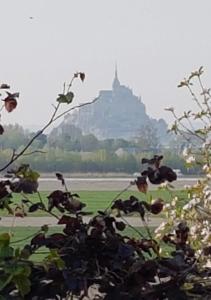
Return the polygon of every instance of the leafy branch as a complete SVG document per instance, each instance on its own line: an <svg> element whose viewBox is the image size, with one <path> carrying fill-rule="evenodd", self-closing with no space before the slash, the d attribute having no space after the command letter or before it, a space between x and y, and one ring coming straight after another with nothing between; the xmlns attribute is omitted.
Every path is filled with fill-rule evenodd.
<svg viewBox="0 0 211 300"><path fill-rule="evenodd" d="M72 107L59 114L58 113L59 109L63 103L69 104L72 103L74 95L70 90L71 87L75 79L79 76L82 81L83 81L85 77L84 73L79 72L74 74L68 86L68 87L66 92L66 87L64 83L64 89L62 94L59 94L59 98L58 96L57 101L58 102L56 106L54 106L54 110L48 122L44 125L42 129L37 132L24 147L18 154L14 149L10 159L7 164L0 168L0 172L5 170L6 169L23 155L28 155L30 154L25 154L26 151L39 136L51 125L57 120L59 119L68 113L76 109L93 104L94 103L100 98L98 97L93 100L89 102L83 103Z"/></svg>

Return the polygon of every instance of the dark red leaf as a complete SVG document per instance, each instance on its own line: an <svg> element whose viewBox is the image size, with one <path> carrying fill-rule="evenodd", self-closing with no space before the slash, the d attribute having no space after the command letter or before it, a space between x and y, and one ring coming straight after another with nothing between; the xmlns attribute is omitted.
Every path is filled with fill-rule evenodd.
<svg viewBox="0 0 211 300"><path fill-rule="evenodd" d="M42 233L40 233L36 235L31 241L31 245L36 246L41 246L45 245L45 241L46 241L45 235Z"/></svg>
<svg viewBox="0 0 211 300"><path fill-rule="evenodd" d="M177 179L177 176L175 172L170 168L166 166L162 166L157 169L154 169L150 167L146 170L141 173L144 176L148 176L149 181L153 184L160 184L166 181L172 182L173 181Z"/></svg>
<svg viewBox="0 0 211 300"><path fill-rule="evenodd" d="M71 197L81 198L80 197L77 193L76 193L72 194L71 193Z"/></svg>
<svg viewBox="0 0 211 300"><path fill-rule="evenodd" d="M203 249L203 253L206 257L207 256L211 255L211 246L208 246Z"/></svg>
<svg viewBox="0 0 211 300"><path fill-rule="evenodd" d="M0 199L7 197L11 197L11 196L7 189L6 185L4 181L1 181L0 184Z"/></svg>
<svg viewBox="0 0 211 300"><path fill-rule="evenodd" d="M119 222L115 222L116 229L117 228L119 231L123 231L126 227L125 223L121 221Z"/></svg>
<svg viewBox="0 0 211 300"><path fill-rule="evenodd" d="M158 198L159 199L154 200L151 205L150 209L151 213L155 214L159 214L162 210L164 205L164 201L162 199Z"/></svg>
<svg viewBox="0 0 211 300"><path fill-rule="evenodd" d="M10 86L7 84L4 83L0 85L0 89L10 89Z"/></svg>
<svg viewBox="0 0 211 300"><path fill-rule="evenodd" d="M38 210L38 209L42 209L43 208L43 204L39 202L39 203L32 204L29 208L29 212L34 212Z"/></svg>
<svg viewBox="0 0 211 300"><path fill-rule="evenodd" d="M27 199L22 199L22 201L21 199L22 203L24 203L25 204L31 202Z"/></svg>
<svg viewBox="0 0 211 300"><path fill-rule="evenodd" d="M54 233L56 234L51 234L50 236L46 238L46 246L49 248L58 248L62 247L65 242L65 240L66 236L64 234L60 233Z"/></svg>
<svg viewBox="0 0 211 300"><path fill-rule="evenodd" d="M9 100L4 100L5 102L5 109L8 111L6 112L11 112L16 108L17 104L17 100L15 99L7 99Z"/></svg>
<svg viewBox="0 0 211 300"><path fill-rule="evenodd" d="M4 129L2 125L0 125L0 135L2 135L4 133Z"/></svg>
<svg viewBox="0 0 211 300"><path fill-rule="evenodd" d="M82 82L85 80L85 73L80 72L79 75Z"/></svg>
<svg viewBox="0 0 211 300"><path fill-rule="evenodd" d="M74 224L78 223L78 219L76 218L65 215L64 214L58 222L58 224L74 225Z"/></svg>
<svg viewBox="0 0 211 300"><path fill-rule="evenodd" d="M64 194L64 192L60 190L56 190L54 191L46 198L54 200L62 201Z"/></svg>
<svg viewBox="0 0 211 300"><path fill-rule="evenodd" d="M61 173L57 173L55 174L57 178L57 179L61 181L62 185L65 185L65 181L63 175Z"/></svg>
<svg viewBox="0 0 211 300"><path fill-rule="evenodd" d="M48 210L50 211L55 207L57 207L58 208L60 204L64 199L64 192L60 190L56 190L52 192L47 198L49 199L48 204Z"/></svg>
<svg viewBox="0 0 211 300"><path fill-rule="evenodd" d="M21 211L16 211L14 215L16 216L14 217L19 217L24 218L25 215L26 217L26 215L23 211L19 210Z"/></svg>
<svg viewBox="0 0 211 300"><path fill-rule="evenodd" d="M137 179L135 181L137 187L140 192L146 193L148 189L148 185L146 179L146 177L144 176L139 176L141 177L137 177Z"/></svg>
<svg viewBox="0 0 211 300"><path fill-rule="evenodd" d="M143 158L142 160L142 164L147 164L152 165L157 168L160 166L161 161L163 158L163 156L162 155L158 156L160 155L153 155L155 156L151 159L149 159Z"/></svg>
<svg viewBox="0 0 211 300"><path fill-rule="evenodd" d="M38 182L29 180L22 178L24 179L21 179L17 182L11 183L10 187L13 192L20 193L22 192L30 194L37 192L38 186Z"/></svg>
<svg viewBox="0 0 211 300"><path fill-rule="evenodd" d="M11 94L12 93L7 92L8 96L3 100L5 103L5 108L8 112L12 112L16 107L17 106L17 102L16 98L20 97L19 96L19 93L15 93Z"/></svg>

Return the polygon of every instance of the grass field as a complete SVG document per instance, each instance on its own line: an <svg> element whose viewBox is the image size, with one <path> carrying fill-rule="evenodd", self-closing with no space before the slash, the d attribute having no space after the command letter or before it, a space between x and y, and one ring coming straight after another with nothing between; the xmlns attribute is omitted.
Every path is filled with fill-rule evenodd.
<svg viewBox="0 0 211 300"><path fill-rule="evenodd" d="M150 199L162 198L165 202L169 202L172 198L173 195L178 195L181 199L181 203L184 203L186 201L187 195L185 191L180 191L176 190L171 193L167 191L158 190L156 191L151 191L146 195L137 191L127 191L122 194L118 197L119 191L79 191L80 200L86 204L85 210L90 212L95 213L99 210L105 210L114 198L125 200L129 198L132 194L140 200L150 201ZM34 235L38 232L39 228L35 227L26 227L15 227L11 229L10 227L0 227L0 234L4 232L11 232L11 245L15 248L22 248L26 244L30 244L30 241ZM147 238L149 237L145 228L141 227L132 228L128 226L121 234L132 237L140 238L139 231ZM48 249L42 246L31 258L35 261L39 262L46 256L48 255ZM14 207L22 202L20 201L26 197L23 195L14 193L12 201L15 203L10 206ZM51 234L57 232L62 232L63 226L61 225L56 227L50 227L48 234ZM48 201L47 197L51 192L41 192L40 194L43 202L47 208ZM40 210L35 212L26 214L29 216L45 216L49 214ZM33 203L40 202L38 194L33 194L31 195L26 195ZM1 210L0 215L4 216L8 214L6 210ZM153 236L154 228L149 228ZM56 210L53 212L58 213ZM166 249L166 245L164 248Z"/></svg>
<svg viewBox="0 0 211 300"><path fill-rule="evenodd" d="M11 229L10 227L4 227L0 228L0 234L3 233L7 232L11 234L11 246L15 249L19 248L22 249L24 245L30 244L31 239L38 233L39 229L40 228L28 227L15 227ZM44 257L48 255L48 249L44 247L41 247L37 253L32 255L31 259L38 262L42 260ZM53 228L49 228L49 234L61 232L62 230L62 226L61 228L57 227L51 227Z"/></svg>
<svg viewBox="0 0 211 300"><path fill-rule="evenodd" d="M104 210L118 194L120 191L81 191L78 193L81 201L86 204L85 210L90 212L95 213L99 210ZM151 191L146 195L137 191L127 191L122 194L118 199L127 200L132 194L140 200L148 200L158 198L162 198L165 202L169 202L172 198L172 195L178 195L182 198L181 203L184 203L187 195L185 191L175 191L171 193L167 191L158 190L156 191ZM12 199L15 204L21 203L21 200L25 198L23 195L13 193L13 199ZM40 192L41 196L47 208L48 201L47 197L51 192ZM27 195L27 197L34 203L39 202L39 198L37 194ZM34 216L45 216L47 213L39 210L28 214ZM7 215L6 209L0 212L0 216L4 216ZM13 207L16 205L12 205Z"/></svg>
<svg viewBox="0 0 211 300"><path fill-rule="evenodd" d="M21 247L26 244L29 243L31 238L38 233L39 229L40 228L34 227L15 227L11 229L10 227L2 227L4 228L0 228L0 235L1 233L10 232L11 234L11 240L13 247ZM135 231L131 228L128 227L124 230L123 235L128 236L136 238L140 237L140 236L136 230L140 231L143 234L147 237L147 233L145 232L144 228L140 227L136 227ZM55 233L62 232L64 226L62 224L61 226L51 227L50 226L47 235L49 235ZM153 227L152 229L151 227L152 232L154 231Z"/></svg>
<svg viewBox="0 0 211 300"><path fill-rule="evenodd" d="M38 233L39 228L31 227L15 227L11 229L10 227L2 227L4 228L0 228L0 233L10 232L11 236L11 246L15 248L19 248L21 249L24 245L29 244L30 244L31 239ZM134 229L127 227L121 234L129 237L140 238L140 236L137 231L141 232L147 239L148 236L146 230L142 227L137 227ZM37 253L32 255L31 259L38 262L42 260L44 257L48 255L48 249L44 247L40 247L42 248L38 249ZM47 235L54 233L62 232L63 228L62 224L61 226L54 227L50 227L48 232ZM150 230L153 236L154 229L150 227Z"/></svg>

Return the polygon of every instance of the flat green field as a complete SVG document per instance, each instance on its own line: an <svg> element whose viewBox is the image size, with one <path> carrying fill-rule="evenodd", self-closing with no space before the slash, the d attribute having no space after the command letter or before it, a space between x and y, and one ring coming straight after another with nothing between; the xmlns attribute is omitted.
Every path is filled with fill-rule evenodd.
<svg viewBox="0 0 211 300"><path fill-rule="evenodd" d="M150 200L150 198L154 199L158 198L162 198L164 201L169 202L172 198L173 195L177 195L182 198L181 203L183 203L186 201L187 195L185 191L175 191L171 192L160 190L155 191L147 192L147 195L137 191L127 191L122 194L118 198L119 191L82 191L77 194L80 196L80 201L86 204L86 206L84 210L95 214L99 210L104 210L111 202L115 198L124 200L128 199L132 194L140 200ZM15 207L15 204L21 203L21 200L27 197L34 203L39 202L39 198L37 194L28 195L24 196L25 195L17 194L13 193L13 197L12 201L13 201L12 207ZM48 201L47 197L51 192L41 192L40 195L47 208ZM45 216L47 213L39 210L38 211L27 214L33 216ZM0 212L0 216L4 216L7 215L6 209Z"/></svg>
<svg viewBox="0 0 211 300"><path fill-rule="evenodd" d="M33 236L34 236L40 231L39 227L15 227L11 229L10 227L1 227L0 230L0 235L1 233L10 232L11 234L11 238L12 246L15 247L21 247L26 244L29 243ZM127 227L123 232L123 235L128 236L132 236L136 238L140 237L137 231L138 230L139 231L147 237L147 233L145 231L142 227L136 227L134 231L132 228ZM51 227L50 226L47 235L49 235L55 233L62 232L64 226L62 224L61 226ZM152 229L151 227L152 232L154 231L153 227Z"/></svg>
<svg viewBox="0 0 211 300"><path fill-rule="evenodd" d="M31 227L15 227L11 229L12 228L7 227L3 227L1 228L0 229L0 235L1 233L10 232L11 234L11 246L15 248L19 248L21 249L24 245L29 244L30 244L31 239L38 233L39 228ZM138 231L142 233L146 238L148 237L147 233L145 229L141 227L137 227L134 229L128 227L120 234L127 236L136 238L140 238ZM47 256L49 252L47 248L43 247L39 248L36 253L31 256L31 259L38 262L42 260L45 256ZM50 227L48 232L47 235L54 233L62 232L63 228L62 224L61 226L54 227ZM152 234L153 236L154 229L150 228Z"/></svg>
<svg viewBox="0 0 211 300"><path fill-rule="evenodd" d="M40 229L39 227L15 227L11 229L10 227L1 227L0 230L0 234L3 233L8 232L11 234L11 238L12 246L16 248L21 247L26 244L29 243L30 243L30 238L32 239L33 236L37 234ZM62 230L62 227L56 226L58 227L53 227L49 228L49 230L48 234L50 234L63 231Z"/></svg>

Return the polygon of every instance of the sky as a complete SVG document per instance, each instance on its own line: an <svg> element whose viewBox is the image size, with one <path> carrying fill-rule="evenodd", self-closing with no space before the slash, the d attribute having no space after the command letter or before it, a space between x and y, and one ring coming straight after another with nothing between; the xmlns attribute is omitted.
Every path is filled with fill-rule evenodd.
<svg viewBox="0 0 211 300"><path fill-rule="evenodd" d="M211 86L211 37L210 33L211 23L211 0L205 0L76 0L0 0L0 83L4 82L11 85L11 91L20 92L20 97L17 109L11 113L2 112L2 123L18 123L27 127L42 125L46 123L52 113L57 95L62 91L64 81L68 82L76 71L85 72L86 78L84 84L77 80L72 89L75 94L74 104L90 101L98 95L99 90L106 89L111 89L114 73L115 63L117 63L119 80L123 84L130 87L137 96L141 96L148 114L154 118L164 118L167 122L171 121L170 113L163 111L166 106L174 106L179 113L190 108L193 104L191 98L185 90L177 88L178 83L188 74L202 65L205 69L204 80L206 85ZM64 103L64 109L68 107Z"/></svg>

